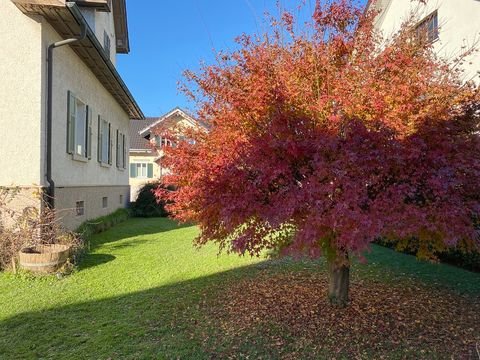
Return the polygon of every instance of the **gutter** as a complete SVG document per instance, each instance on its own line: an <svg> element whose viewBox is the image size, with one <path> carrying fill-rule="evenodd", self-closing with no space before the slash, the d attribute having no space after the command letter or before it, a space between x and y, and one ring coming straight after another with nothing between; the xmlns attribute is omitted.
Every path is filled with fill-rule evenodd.
<svg viewBox="0 0 480 360"><path fill-rule="evenodd" d="M47 57L47 121L46 138L47 154L46 163L47 171L46 176L48 184L46 203L50 209L55 209L55 183L52 177L52 134L53 112L53 53L54 49L85 39L88 26L82 16L82 21L80 22L81 30L81 34L78 36L53 43L48 46ZM66 5L69 9L76 8L75 3L68 2Z"/></svg>

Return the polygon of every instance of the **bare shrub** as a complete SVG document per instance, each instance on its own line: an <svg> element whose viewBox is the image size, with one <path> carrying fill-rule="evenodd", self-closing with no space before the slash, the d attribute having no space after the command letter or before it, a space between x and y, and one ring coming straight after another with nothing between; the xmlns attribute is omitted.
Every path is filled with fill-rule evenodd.
<svg viewBox="0 0 480 360"><path fill-rule="evenodd" d="M61 217L58 211L49 208L46 203L41 193L34 193L30 196L22 194L19 188L12 188L0 187L0 270L4 270L13 266L18 253L22 248L27 247L44 244L62 244L71 246L73 255L82 249L82 241L78 235L63 228L60 223ZM35 206L27 206L17 210L12 204L13 200L21 200L26 203L39 204Z"/></svg>

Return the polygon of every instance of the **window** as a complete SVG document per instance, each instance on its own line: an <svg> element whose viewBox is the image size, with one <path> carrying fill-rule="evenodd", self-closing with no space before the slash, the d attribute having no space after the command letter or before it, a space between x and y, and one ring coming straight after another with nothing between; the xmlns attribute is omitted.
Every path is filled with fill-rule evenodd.
<svg viewBox="0 0 480 360"><path fill-rule="evenodd" d="M439 35L438 26L438 13L439 12L435 11L422 20L415 28L416 32L416 36L419 41L423 43L431 43L438 39Z"/></svg>
<svg viewBox="0 0 480 360"><path fill-rule="evenodd" d="M107 208L108 206L108 197L103 197L102 200L102 206L103 208Z"/></svg>
<svg viewBox="0 0 480 360"><path fill-rule="evenodd" d="M119 195L119 204L122 205L123 205L123 201L124 203L123 199L123 195Z"/></svg>
<svg viewBox="0 0 480 360"><path fill-rule="evenodd" d="M174 146L174 142L169 139L168 138L157 135L155 135L154 140L155 146L160 147L165 147Z"/></svg>
<svg viewBox="0 0 480 360"><path fill-rule="evenodd" d="M180 141L183 142L185 141L186 142L191 145L195 145L196 143L197 142L193 139L185 137L187 136L182 135L181 137L180 135Z"/></svg>
<svg viewBox="0 0 480 360"><path fill-rule="evenodd" d="M107 164L112 165L112 150L113 146L112 131L111 124L99 116L98 119L98 151L97 149L98 157L98 161L103 164Z"/></svg>
<svg viewBox="0 0 480 360"><path fill-rule="evenodd" d="M71 154L76 157L91 159L92 137L92 111L90 107L74 96L69 90L68 95L67 114L68 112L67 127L67 153Z"/></svg>
<svg viewBox="0 0 480 360"><path fill-rule="evenodd" d="M131 163L130 166L130 177L133 178L153 178L153 164L151 163Z"/></svg>
<svg viewBox="0 0 480 360"><path fill-rule="evenodd" d="M111 41L109 36L105 30L104 32L104 49L108 57L110 58L111 54Z"/></svg>
<svg viewBox="0 0 480 360"><path fill-rule="evenodd" d="M84 214L84 201L77 201L76 204L76 215L79 216L83 216Z"/></svg>
<svg viewBox="0 0 480 360"><path fill-rule="evenodd" d="M126 136L118 130L117 129L116 138L117 142L116 153L116 162L117 168L126 169L126 160L127 156L126 149Z"/></svg>

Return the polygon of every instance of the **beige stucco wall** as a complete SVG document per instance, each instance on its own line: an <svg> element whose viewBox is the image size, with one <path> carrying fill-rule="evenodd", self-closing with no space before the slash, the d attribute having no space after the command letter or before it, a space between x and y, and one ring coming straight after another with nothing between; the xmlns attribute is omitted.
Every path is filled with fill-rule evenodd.
<svg viewBox="0 0 480 360"><path fill-rule="evenodd" d="M137 153L131 152L129 160L130 164L137 163L149 163L153 164L153 178L130 178L130 197L133 202L137 197L138 192L142 186L150 182L158 181L161 175L161 170L159 165L155 161L156 156L151 155L143 153Z"/></svg>
<svg viewBox="0 0 480 360"><path fill-rule="evenodd" d="M480 40L480 1L476 0L432 0L428 1L427 5L421 5L418 1L402 0L392 0L388 1L382 0L387 7L387 11L379 16L376 23L377 28L381 29L385 37L389 37L399 29L402 23L413 11L420 20L435 10L438 10L439 32L439 40L435 42L434 47L438 54L447 59L454 59L461 51L462 46L471 47L475 42ZM480 56L478 52L475 55L470 57L464 67L465 71L464 76L464 80L469 80L475 77L477 82L480 82L480 78L476 71L480 71Z"/></svg>
<svg viewBox="0 0 480 360"><path fill-rule="evenodd" d="M53 139L52 170L55 183L57 187L78 186L109 186L129 185L128 169L117 169L116 164L116 140L115 135L117 129L126 135L128 143L129 116L121 107L90 70L69 47L65 46L55 50L53 92L54 101L53 118ZM66 152L67 113L67 103L68 91L72 91L76 97L92 108L93 114L92 159L86 162L73 160L72 155ZM108 167L101 166L97 161L98 141L98 115L112 124L114 142L112 166ZM58 35L49 24L44 24L44 28L42 41L44 46L60 39Z"/></svg>
<svg viewBox="0 0 480 360"><path fill-rule="evenodd" d="M96 12L96 16L95 19L96 23L95 28L95 33L101 44L103 45L103 41L104 31L109 35L111 43L111 47L110 58L113 64L116 64L116 44L115 29L113 15L113 8L114 4L112 1L112 12L108 13L109 12Z"/></svg>
<svg viewBox="0 0 480 360"><path fill-rule="evenodd" d="M62 215L64 224L70 229L74 229L83 221L107 214L129 203L128 150L126 159L127 169L116 168L116 145L115 137L117 128L127 137L127 150L128 144L129 117L127 114L89 69L67 45L54 51L53 110L53 144L52 164L53 176L56 186L56 206ZM26 194L30 191L33 184L46 186L45 173L46 74L46 52L48 45L62 39L42 17L28 16L24 14L9 0L0 0L0 38L2 58L0 64L0 186L24 186ZM66 151L67 95L69 90L93 109L92 159L87 162L76 161ZM108 167L101 166L97 161L97 128L98 114L111 123L114 140L112 166ZM74 209L76 201L85 201L85 215L78 217L70 209ZM105 195L110 199L108 208L102 208L102 199ZM115 54L115 40L113 36L112 41L112 53ZM12 205L16 207L22 206L23 199ZM99 40L103 44L103 28L98 26L102 36ZM109 32L113 33L113 20ZM123 203L119 204L121 194Z"/></svg>
<svg viewBox="0 0 480 360"><path fill-rule="evenodd" d="M83 15L90 27L92 29L100 43L103 47L104 41L104 31L109 35L111 43L110 59L115 66L116 62L116 44L115 29L113 15L113 9L114 3L111 4L112 10L111 12L105 12L97 11L93 8L81 8L82 15Z"/></svg>
<svg viewBox="0 0 480 360"><path fill-rule="evenodd" d="M41 168L42 164L42 136L43 128L42 115L44 111L44 104L42 100L42 85L43 57L44 49L41 42L42 32L41 18L25 16L12 2L5 0L0 0L0 51L1 55L0 67L0 186L42 184Z"/></svg>
<svg viewBox="0 0 480 360"><path fill-rule="evenodd" d="M9 213L3 209L0 209L0 227L3 226L7 227L13 226L16 219L24 212L26 208L35 208L38 213L40 213L42 204L41 197L43 193L41 187L17 187L15 188L8 188L0 190L0 193L6 194L7 192L13 197L9 197L8 204L7 204Z"/></svg>

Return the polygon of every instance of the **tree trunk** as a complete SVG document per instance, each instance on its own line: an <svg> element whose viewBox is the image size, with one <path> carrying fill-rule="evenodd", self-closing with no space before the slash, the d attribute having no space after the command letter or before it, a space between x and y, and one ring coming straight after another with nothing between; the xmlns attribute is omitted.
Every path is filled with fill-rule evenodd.
<svg viewBox="0 0 480 360"><path fill-rule="evenodd" d="M328 296L331 304L335 306L342 307L347 306L349 298L349 281L350 267L348 257L344 259L331 261L328 265L329 275L329 291Z"/></svg>

